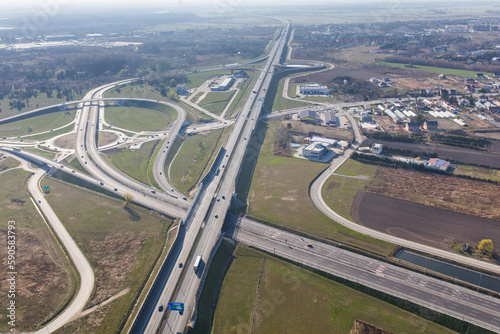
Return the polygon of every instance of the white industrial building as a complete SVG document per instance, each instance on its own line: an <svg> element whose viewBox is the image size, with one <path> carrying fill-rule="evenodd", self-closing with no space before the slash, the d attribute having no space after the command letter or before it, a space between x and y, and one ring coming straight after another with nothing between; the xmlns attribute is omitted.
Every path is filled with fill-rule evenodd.
<svg viewBox="0 0 500 334"><path fill-rule="evenodd" d="M300 94L307 95L329 95L329 94L327 86L316 84L309 84L305 85L300 85L299 90L300 88Z"/></svg>
<svg viewBox="0 0 500 334"><path fill-rule="evenodd" d="M383 145L381 144L375 143L372 145L371 152L378 155L382 153L383 147Z"/></svg>
<svg viewBox="0 0 500 334"><path fill-rule="evenodd" d="M211 91L225 91L229 90L232 86L234 82L234 78L231 76L229 76L227 77L221 81L216 81L210 86Z"/></svg>
<svg viewBox="0 0 500 334"><path fill-rule="evenodd" d="M311 143L318 143L322 145L327 148L329 148L334 146L337 144L337 140L325 138L317 136L313 136L311 139Z"/></svg>
<svg viewBox="0 0 500 334"><path fill-rule="evenodd" d="M314 143L314 142L303 148L302 153L303 157L310 158L314 158L318 159L327 152L327 148L320 143Z"/></svg>

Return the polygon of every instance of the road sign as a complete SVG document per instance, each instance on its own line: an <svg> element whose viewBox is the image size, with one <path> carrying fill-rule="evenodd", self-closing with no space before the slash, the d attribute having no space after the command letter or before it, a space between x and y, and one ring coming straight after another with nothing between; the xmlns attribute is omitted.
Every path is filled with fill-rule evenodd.
<svg viewBox="0 0 500 334"><path fill-rule="evenodd" d="M170 303L168 303L169 310L183 312L184 310L184 303L172 302Z"/></svg>
<svg viewBox="0 0 500 334"><path fill-rule="evenodd" d="M44 186L44 190L47 190L51 187L48 186Z"/></svg>

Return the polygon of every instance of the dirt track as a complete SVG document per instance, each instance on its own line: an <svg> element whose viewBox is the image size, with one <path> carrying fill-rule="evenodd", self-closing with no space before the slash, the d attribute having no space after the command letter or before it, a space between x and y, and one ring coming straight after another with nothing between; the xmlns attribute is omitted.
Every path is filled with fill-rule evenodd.
<svg viewBox="0 0 500 334"><path fill-rule="evenodd" d="M358 192L351 210L351 215L354 221L360 224L388 234L448 250L452 242L462 243L466 242L476 246L480 240L485 238L492 239L494 244L500 245L500 222L495 220L483 218L428 206L408 201L367 192Z"/></svg>

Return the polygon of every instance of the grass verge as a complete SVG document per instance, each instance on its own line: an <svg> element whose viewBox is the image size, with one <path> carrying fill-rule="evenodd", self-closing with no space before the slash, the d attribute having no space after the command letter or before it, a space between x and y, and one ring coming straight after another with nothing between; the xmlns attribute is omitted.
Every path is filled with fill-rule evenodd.
<svg viewBox="0 0 500 334"><path fill-rule="evenodd" d="M113 302L80 319L65 326L58 332L63 333L85 332L100 333L118 333L125 323L136 299L161 252L168 229L172 221L158 214L131 204L127 210L123 208L121 199L113 198L85 189L73 186L53 178L43 179L42 186L49 185L52 192L45 196L70 233L89 260L96 276L96 286L88 307L96 305L128 288L128 292Z"/></svg>
<svg viewBox="0 0 500 334"><path fill-rule="evenodd" d="M37 133L64 126L73 121L75 114L75 110L68 110L66 111L56 112L17 121L0 126L0 137L9 137L22 136L34 133ZM11 131L6 131L5 129L9 129Z"/></svg>
<svg viewBox="0 0 500 334"><path fill-rule="evenodd" d="M155 140L143 144L140 149L134 150L124 149L120 152L109 154L109 161L118 169L127 175L149 186L150 182L148 178L148 164L159 141ZM151 182L155 179L153 178Z"/></svg>
<svg viewBox="0 0 500 334"><path fill-rule="evenodd" d="M16 329L20 331L32 331L38 325L43 323L59 313L62 309L73 296L77 287L77 279L72 267L51 231L38 213L26 191L26 183L31 174L21 169L14 169L0 174L0 181L2 188L0 195L0 211L3 218L0 224L0 229L4 237L0 239L0 245L5 251L5 269L7 269L7 235L8 221L14 221L14 238L16 248L14 269L17 273L16 278ZM2 286L5 296L0 305L6 309L11 299L7 298L8 287L7 282L7 270L2 270L0 277L3 282ZM9 332L13 327L7 323L10 319L3 315L0 319L0 332ZM11 201L16 198L18 202Z"/></svg>
<svg viewBox="0 0 500 334"><path fill-rule="evenodd" d="M230 132L230 128L226 128L213 131L207 134L198 134L194 136L187 137L184 141L182 147L172 163L170 171L170 175L172 183L180 192L187 194L191 188L195 186L201 178L203 174L210 166L210 162L214 159L219 147L224 143L227 137Z"/></svg>
<svg viewBox="0 0 500 334"><path fill-rule="evenodd" d="M369 176L369 180L349 178L341 176L333 175L326 181L322 191L323 198L329 207L334 211L346 218L352 220L351 214L350 212L357 192L364 189L372 181L378 166L371 164L365 164L349 158L335 173L348 176Z"/></svg>
<svg viewBox="0 0 500 334"><path fill-rule="evenodd" d="M272 108L272 111L278 110L282 110L301 107L311 105L311 103L304 102L292 100L283 97L283 93L284 89L285 81L287 77L283 77L279 82L278 88L277 91Z"/></svg>
<svg viewBox="0 0 500 334"><path fill-rule="evenodd" d="M340 283L338 278L333 280L294 264L242 245L238 245L234 253L232 262L223 282L215 312L213 333L297 333L313 331L319 333L347 333L352 327L355 319L361 319L395 333L406 332L453 333L453 331L443 327L372 296L365 294L353 284L354 289Z"/></svg>
<svg viewBox="0 0 500 334"><path fill-rule="evenodd" d="M321 238L331 239L383 255L388 254L392 247L391 245L358 233L332 221L318 210L309 196L309 187L315 178L327 165L306 160L279 156L274 156L272 152L278 128L281 122L270 122L257 161L251 182L248 197L249 201L248 214L258 219Z"/></svg>
<svg viewBox="0 0 500 334"><path fill-rule="evenodd" d="M212 92L207 94L205 98L201 101L199 105L205 109L217 115L221 115L223 111L233 96L237 91L233 91L223 92Z"/></svg>

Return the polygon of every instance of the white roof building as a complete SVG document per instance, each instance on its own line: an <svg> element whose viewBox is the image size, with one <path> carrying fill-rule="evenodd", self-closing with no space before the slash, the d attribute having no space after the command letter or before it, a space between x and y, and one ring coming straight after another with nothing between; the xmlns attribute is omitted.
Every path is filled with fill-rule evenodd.
<svg viewBox="0 0 500 334"><path fill-rule="evenodd" d="M303 157L312 158L319 158L324 154L325 154L327 150L326 147L319 143L312 143L305 147L304 146L302 153Z"/></svg>
<svg viewBox="0 0 500 334"><path fill-rule="evenodd" d="M314 135L311 139L311 143L318 143L328 148L329 147L334 146L337 144L337 140L331 139L315 136Z"/></svg>
<svg viewBox="0 0 500 334"><path fill-rule="evenodd" d="M327 86L316 84L309 84L305 85L300 85L299 90L300 88L300 93L304 95L329 95L328 89Z"/></svg>

